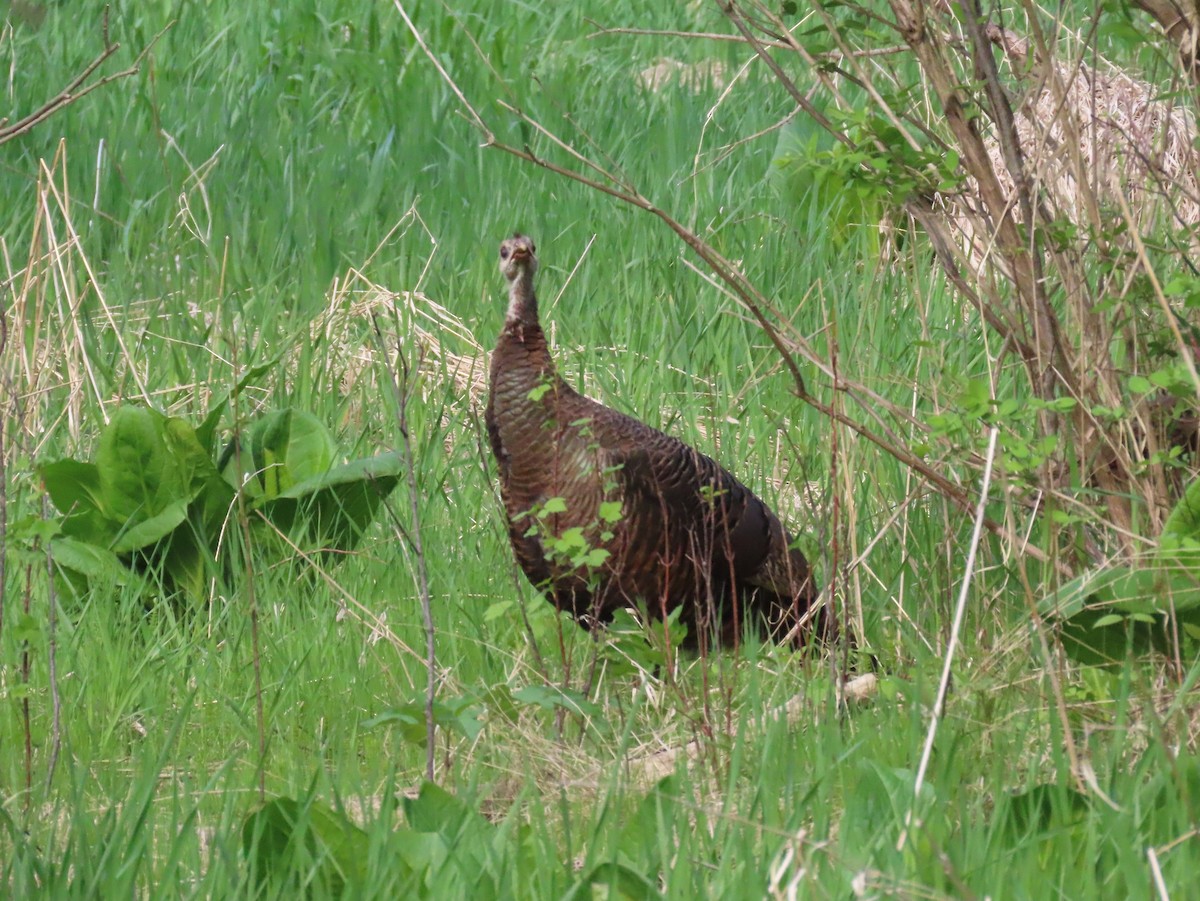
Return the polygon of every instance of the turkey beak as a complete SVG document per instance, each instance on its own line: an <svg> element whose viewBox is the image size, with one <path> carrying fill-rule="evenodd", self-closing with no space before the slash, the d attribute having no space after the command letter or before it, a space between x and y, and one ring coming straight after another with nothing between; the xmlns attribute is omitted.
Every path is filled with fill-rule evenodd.
<svg viewBox="0 0 1200 901"><path fill-rule="evenodd" d="M512 250L512 260L524 260L529 258L529 252L525 247L518 246Z"/></svg>

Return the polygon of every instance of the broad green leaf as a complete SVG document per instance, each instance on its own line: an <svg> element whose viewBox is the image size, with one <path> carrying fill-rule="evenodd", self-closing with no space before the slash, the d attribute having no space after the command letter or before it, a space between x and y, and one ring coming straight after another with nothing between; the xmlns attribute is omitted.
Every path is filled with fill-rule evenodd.
<svg viewBox="0 0 1200 901"><path fill-rule="evenodd" d="M1162 533L1164 537L1170 536L1200 541L1200 480L1195 480L1187 488L1183 496L1172 510L1164 524Z"/></svg>
<svg viewBox="0 0 1200 901"><path fill-rule="evenodd" d="M1189 569L1165 565L1143 568L1116 566L1087 572L1068 583L1039 603L1041 614L1069 620L1088 608L1110 607L1117 613L1166 613L1173 609L1177 612L1186 612L1200 607L1200 583Z"/></svg>
<svg viewBox="0 0 1200 901"><path fill-rule="evenodd" d="M228 406L228 398L222 400L211 408L200 425L196 430L196 439L210 456L216 451L216 432L223 414Z"/></svg>
<svg viewBox="0 0 1200 901"><path fill-rule="evenodd" d="M247 817L242 828L243 851L252 863L259 888L271 886L278 890L302 891L314 897L340 897L345 891L362 885L365 881L370 845L369 836L342 814L315 800L304 802L292 798L282 797L269 801Z"/></svg>
<svg viewBox="0 0 1200 901"><path fill-rule="evenodd" d="M318 418L310 413L292 408L286 408L268 413L259 420L251 430L251 445L255 474L267 498L272 499L282 495L294 485L321 475L329 470L335 458L336 448L328 431Z"/></svg>
<svg viewBox="0 0 1200 901"><path fill-rule="evenodd" d="M172 587L183 592L184 596L195 603L204 599L211 568L215 568L215 559L211 546L204 542L195 532L192 524L185 524L173 532L167 542L161 556L162 569Z"/></svg>
<svg viewBox="0 0 1200 901"><path fill-rule="evenodd" d="M473 698L461 697L446 701L434 701L433 716L435 726L457 732L469 739L474 739L484 727L478 718L480 707ZM384 725L396 726L405 740L413 744L423 745L427 739L425 701L415 701L396 708L390 709L363 723L364 728L372 728Z"/></svg>
<svg viewBox="0 0 1200 901"><path fill-rule="evenodd" d="M168 418L154 411L136 407L121 407L101 435L96 457L100 486L105 509L113 520L126 526L148 521L166 513L167 520L177 515L176 507L181 504L185 507L201 490L213 467L190 426L180 419ZM127 546L144 546L151 538L135 544L133 539L122 542ZM149 530L161 532L163 519Z"/></svg>
<svg viewBox="0 0 1200 901"><path fill-rule="evenodd" d="M564 899L591 899L597 897L628 899L632 901L649 901L663 897L656 884L657 874L653 874L653 878L638 872L623 864L613 861L596 865L573 886Z"/></svg>
<svg viewBox="0 0 1200 901"><path fill-rule="evenodd" d="M443 868L450 854L450 850L447 840L437 833L420 832L409 829L399 829L389 838L388 847L412 874L435 873Z"/></svg>
<svg viewBox="0 0 1200 901"><path fill-rule="evenodd" d="M62 527L60 521L29 515L8 523L7 532L7 538L10 542L24 544L30 547L41 546L62 534Z"/></svg>
<svg viewBox="0 0 1200 901"><path fill-rule="evenodd" d="M495 602L485 609L483 616L484 622L491 622L499 618L506 616L515 606L515 602L510 600L504 600Z"/></svg>
<svg viewBox="0 0 1200 901"><path fill-rule="evenodd" d="M163 430L163 437L173 465L183 485L188 500L194 499L204 482L215 473L215 467L208 452L199 440L195 431L188 423L176 416L165 419Z"/></svg>
<svg viewBox="0 0 1200 901"><path fill-rule="evenodd" d="M603 548L592 548L580 558L579 565L594 568L602 566L611 555L609 551Z"/></svg>
<svg viewBox="0 0 1200 901"><path fill-rule="evenodd" d="M121 531L112 546L112 550L119 554L148 547L156 544L176 529L185 520L187 513L187 501L181 500L171 504L161 512L140 521L134 520L130 527Z"/></svg>
<svg viewBox="0 0 1200 901"><path fill-rule="evenodd" d="M138 407L123 407L118 409L100 437L96 458L103 499L111 517L122 523L147 519L162 511L165 506L162 499L179 500L183 494L181 481L169 462L163 435L165 417L150 410Z"/></svg>
<svg viewBox="0 0 1200 901"><path fill-rule="evenodd" d="M639 864L643 872L657 872L664 863L669 863L679 844L676 833L681 826L686 829L691 817L685 810L681 810L679 777L673 774L661 780L645 795L634 814L625 824L620 836L619 849L626 858Z"/></svg>
<svg viewBox="0 0 1200 901"><path fill-rule="evenodd" d="M529 685L511 693L512 697L519 702L530 704L549 710L561 707L574 714L593 717L602 715L603 710L596 704L588 700L582 693L553 686L537 685Z"/></svg>
<svg viewBox="0 0 1200 901"><path fill-rule="evenodd" d="M52 541L50 547L52 559L57 566L69 569L85 577L90 581L97 580L119 585L141 580L123 564L118 556L109 549L87 542L68 537L59 537Z"/></svg>
<svg viewBox="0 0 1200 901"><path fill-rule="evenodd" d="M1127 381L1127 386L1131 393L1138 394L1144 394L1154 390L1154 385L1146 377L1139 375L1131 375Z"/></svg>
<svg viewBox="0 0 1200 901"><path fill-rule="evenodd" d="M311 478L294 484L273 499L265 499L257 502L269 519L284 532L290 531L299 517L305 519L310 537L323 548L351 551L372 521L378 508L397 485L405 467L400 452L390 452L379 456L340 465Z"/></svg>
<svg viewBox="0 0 1200 901"><path fill-rule="evenodd" d="M411 829L419 833L440 835L451 852L440 869L431 871L435 884L442 885L449 878L452 882L461 881L468 891L479 888L478 881L487 871L487 865L497 831L495 827L465 802L432 783L424 782L416 798L404 798L403 803L406 819ZM459 891L451 895L463 895ZM479 896L472 892L469 896Z"/></svg>
<svg viewBox="0 0 1200 901"><path fill-rule="evenodd" d="M429 833L437 833L449 838L471 833L491 833L495 828L468 804L449 792L433 783L427 781L422 784L417 797L403 799L403 805L408 825L415 831Z"/></svg>
<svg viewBox="0 0 1200 901"><path fill-rule="evenodd" d="M424 706L415 702L396 708L391 708L362 723L363 729L371 729L383 726L391 726L396 727L405 741L415 745L425 744L427 733Z"/></svg>
<svg viewBox="0 0 1200 901"><path fill-rule="evenodd" d="M102 493L99 470L95 464L67 458L38 466L38 472L49 495L56 508L63 514L93 510L103 513Z"/></svg>
<svg viewBox="0 0 1200 901"><path fill-rule="evenodd" d="M1193 574L1194 568L1163 561L1156 565L1136 568L1116 566L1084 573L1039 602L1039 612L1059 624L1065 650L1075 659L1088 664L1105 664L1121 660L1131 652L1140 654L1164 649L1163 618L1173 610L1180 622L1200 624L1200 583ZM1122 621L1125 628L1116 628Z"/></svg>
<svg viewBox="0 0 1200 901"><path fill-rule="evenodd" d="M581 527L571 527L564 531L556 540L556 544L561 550L568 551L572 549L581 549L586 547L587 543Z"/></svg>

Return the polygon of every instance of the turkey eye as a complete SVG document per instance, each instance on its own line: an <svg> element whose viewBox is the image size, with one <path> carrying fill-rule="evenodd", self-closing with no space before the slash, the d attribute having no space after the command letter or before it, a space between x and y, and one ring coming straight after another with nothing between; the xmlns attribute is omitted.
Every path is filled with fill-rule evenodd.
<svg viewBox="0 0 1200 901"><path fill-rule="evenodd" d="M500 253L501 259L507 259L509 256L509 251L507 247L501 247Z"/></svg>

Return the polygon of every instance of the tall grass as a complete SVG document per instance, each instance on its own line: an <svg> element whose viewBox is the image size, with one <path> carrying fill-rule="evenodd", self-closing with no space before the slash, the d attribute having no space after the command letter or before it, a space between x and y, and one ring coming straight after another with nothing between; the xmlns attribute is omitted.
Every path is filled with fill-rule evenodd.
<svg viewBox="0 0 1200 901"><path fill-rule="evenodd" d="M329 422L349 457L399 442L364 303L391 324L390 349L421 372L409 416L437 642L439 698L483 724L477 735L441 730L436 778L499 826L484 860L445 890L510 897L558 897L606 862L646 875L645 896L1150 896L1155 865L1172 891L1190 885L1199 772L1188 755L1195 730L1186 693L1165 691L1153 666L1067 684L1068 710L1060 710L1023 616L1028 598L1018 563L990 555L977 577L950 706L921 797L912 788L970 524L957 510L921 492L900 465L843 434L832 481L830 424L799 403L763 334L689 267L675 239L652 219L503 155L486 151L391 6L337 2L265 5L217 1L200 4L114 2L110 27L125 66L157 37L139 75L94 94L5 148L0 184L8 336L3 370L9 523L40 513L35 462L88 452L113 405L141 400L197 420L251 366L277 361L241 399L244 410L295 403ZM52 720L45 558L10 541L0 647L0 841L4 890L13 896L240 896L254 891L240 833L262 766L268 791L340 806L372 837L365 895L441 894L395 852L396 797L421 781L424 747L388 716L423 703L422 626L413 556L386 519L326 583L304 559L255 561L267 756L260 761L246 595L217 589L203 610L150 609L120 586L61 603L56 642L62 759L46 784ZM865 639L894 676L870 706L839 709L826 664L760 645L650 673L644 635L608 635L594 693L566 717L528 686L580 688L597 645L516 579L479 430L480 348L491 344L504 314L494 248L514 228L535 234L542 262L540 293L563 373L595 396L710 451L784 511L827 583L835 539L841 561L864 555L842 590L862 607ZM788 108L720 103L718 85L645 87L637 75L662 55L741 66L746 51L673 39L590 38L586 21L716 31L719 12L700 5L462 3L409 10L459 85L477 102L504 101L584 132L654 197L703 230L820 344L836 321L841 367L899 406L915 404L915 384L953 395L988 366L919 250L884 266L866 230L838 242L821 231L822 207L803 212L772 179L773 135L712 161L713 149L776 122ZM52 6L40 28L18 23L2 37L11 62L3 113L25 114L99 49L99 19ZM627 761L693 742L674 776L654 790ZM1068 779L1067 737L1096 776L1083 793ZM25 791L23 700L29 699L33 789ZM896 844L913 803L918 824L903 851ZM403 485L390 502L403 522L408 500ZM831 498L839 498L841 533L831 534ZM800 692L791 719L774 711Z"/></svg>

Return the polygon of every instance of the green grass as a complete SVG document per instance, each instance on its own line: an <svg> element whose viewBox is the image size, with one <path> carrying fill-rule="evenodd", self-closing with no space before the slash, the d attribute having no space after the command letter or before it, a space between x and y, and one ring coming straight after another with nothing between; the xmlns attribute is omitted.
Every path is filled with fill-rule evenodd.
<svg viewBox="0 0 1200 901"><path fill-rule="evenodd" d="M427 349L410 413L437 639L441 700L462 702L483 724L476 737L443 730L437 748L437 781L497 825L430 884L420 884L392 837L405 816L395 796L421 784L425 749L383 716L423 700L422 623L412 553L387 518L324 584L303 561L254 560L267 751L260 759L249 599L242 579L200 611L151 610L120 589L59 602L51 686L49 597L43 556L9 544L0 648L0 885L10 897L247 896L254 890L240 826L257 803L260 768L268 792L344 807L371 843L362 896L558 897L611 861L645 876L644 897L871 896L1037 898L1152 897L1151 848L1174 898L1193 882L1200 773L1192 756L1195 668L1166 685L1154 663L1087 677L1044 660L1026 613L1047 575L985 543L947 709L907 843L900 849L970 531L966 515L917 489L897 462L843 432L832 482L830 423L799 402L764 335L683 263L687 252L657 220L495 151L486 151L391 6L337 2L267 5L115 2L110 21L124 67L166 27L136 76L105 87L4 148L0 181L9 334L5 354L7 501L9 526L43 510L35 462L90 452L107 410L146 391L159 408L197 420L250 366L279 360L238 403L242 418L258 406L299 405L323 418L350 458L397 445L400 433L368 320L349 311L327 341L309 331L353 267L390 292L416 291L461 319L480 345L491 345L504 313L494 248L514 228L535 235L543 265L539 287L563 372L594 395L715 453L805 532L821 579L828 582L835 536L841 564L875 544L844 590L863 612L866 638L892 677L873 702L838 712L826 663L757 645L650 676L630 664L646 656L642 636L613 638L586 715L562 717L514 693L530 686L582 686L595 645L511 576L511 559L471 396ZM975 332L917 251L901 266L879 261L873 235L834 243L819 231L823 216L779 195L769 175L776 139L767 136L693 176L692 161L717 90L646 92L635 75L661 55L741 64L745 52L670 39L590 38L585 15L607 24L718 30L719 14L708 6L463 3L453 17L431 3L415 11L421 31L467 95L517 144L534 139L493 103L502 98L571 133L567 114L653 199L704 230L819 347L836 321L840 366L902 408L956 395L988 366ZM18 25L2 42L13 62L0 113L25 115L101 48L99 18L53 5L40 30ZM704 147L763 129L790 109L760 70L759 104L723 103ZM655 792L630 776L625 758L695 741L700 751ZM64 209L39 205L39 159L50 165L61 143L66 155L53 177L71 189ZM407 317L385 315L388 347L418 360ZM1064 727L1096 782L1076 795ZM471 341L434 328L439 352L471 355ZM50 782L55 687L61 703L60 750ZM801 691L800 716L791 724L770 712ZM66 261L58 271L45 262L49 225ZM827 499L814 507L796 499L808 481ZM407 529L408 495L403 484L391 504ZM519 611L523 603L545 668L542 672ZM841 532L832 536L831 498L838 498Z"/></svg>

